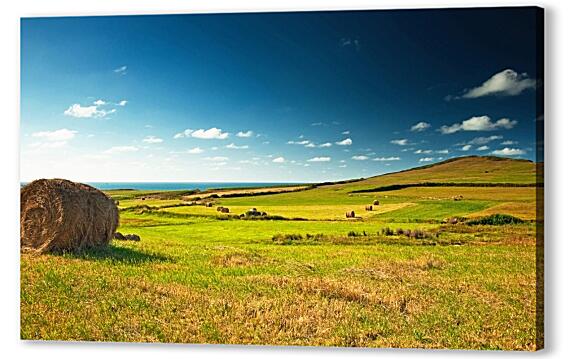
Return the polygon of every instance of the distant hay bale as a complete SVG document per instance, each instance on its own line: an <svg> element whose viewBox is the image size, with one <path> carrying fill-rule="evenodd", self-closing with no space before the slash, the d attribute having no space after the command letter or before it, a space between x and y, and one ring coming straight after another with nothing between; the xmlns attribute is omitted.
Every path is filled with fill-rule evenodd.
<svg viewBox="0 0 570 359"><path fill-rule="evenodd" d="M374 200L373 205L377 206L378 205L380 204L379 200Z"/></svg>
<svg viewBox="0 0 570 359"><path fill-rule="evenodd" d="M21 214L20 219L21 247L22 251L32 251L41 253L50 252L62 252L67 251L78 252L85 249L106 246L113 237L119 221L118 210L114 201L102 192L90 186L61 179L40 179L30 183L21 189Z"/></svg>
<svg viewBox="0 0 570 359"><path fill-rule="evenodd" d="M366 211L373 211L373 206L371 205L366 205L365 208Z"/></svg>

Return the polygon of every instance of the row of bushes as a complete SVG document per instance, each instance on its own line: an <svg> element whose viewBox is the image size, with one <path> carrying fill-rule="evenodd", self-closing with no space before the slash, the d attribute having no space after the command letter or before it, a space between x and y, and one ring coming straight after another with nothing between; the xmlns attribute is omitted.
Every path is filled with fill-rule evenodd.
<svg viewBox="0 0 570 359"><path fill-rule="evenodd" d="M463 183L455 182L423 182L421 183L397 184L383 186L367 189L354 190L350 193L381 192L398 190L413 187L543 187L544 183L487 183L467 182Z"/></svg>

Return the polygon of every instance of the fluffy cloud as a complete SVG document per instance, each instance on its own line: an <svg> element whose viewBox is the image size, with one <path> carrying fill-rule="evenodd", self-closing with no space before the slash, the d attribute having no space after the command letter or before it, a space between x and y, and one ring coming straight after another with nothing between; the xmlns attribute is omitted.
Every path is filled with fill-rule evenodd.
<svg viewBox="0 0 570 359"><path fill-rule="evenodd" d="M81 104L73 104L66 110L64 112L65 115L77 118L96 118L105 116L107 113L106 111L98 109L98 105L84 106L79 105Z"/></svg>
<svg viewBox="0 0 570 359"><path fill-rule="evenodd" d="M472 145L468 144L466 145L465 145L460 149L463 151L469 151L471 149Z"/></svg>
<svg viewBox="0 0 570 359"><path fill-rule="evenodd" d="M396 157L392 156L393 157L378 157L373 159L373 161L396 161L400 160L400 157Z"/></svg>
<svg viewBox="0 0 570 359"><path fill-rule="evenodd" d="M320 144L317 146L320 148L325 148L330 147L333 145L329 142L324 143Z"/></svg>
<svg viewBox="0 0 570 359"><path fill-rule="evenodd" d="M369 159L369 157L364 155L355 155L357 156L353 156L352 159L355 160L361 161Z"/></svg>
<svg viewBox="0 0 570 359"><path fill-rule="evenodd" d="M515 71L511 69L507 69L498 73L497 73L487 80L480 86L468 90L460 97L465 98L477 98L485 96L494 95L513 96L518 95L526 89L531 89L536 87L536 80L528 78L528 74L524 73L519 74Z"/></svg>
<svg viewBox="0 0 570 359"><path fill-rule="evenodd" d="M246 130L248 131L239 131L236 135L237 137L246 138L252 137L254 134L254 132L250 130Z"/></svg>
<svg viewBox="0 0 570 359"><path fill-rule="evenodd" d="M341 133L344 135L349 135L350 133L350 131L348 130L344 131Z"/></svg>
<svg viewBox="0 0 570 359"><path fill-rule="evenodd" d="M426 157L419 159L419 162L432 162L434 159L431 157Z"/></svg>
<svg viewBox="0 0 570 359"><path fill-rule="evenodd" d="M478 146L477 151L484 151L489 149L490 148L486 145L484 145L479 147Z"/></svg>
<svg viewBox="0 0 570 359"><path fill-rule="evenodd" d="M125 153L132 152L137 152L139 149L137 147L133 146L114 146L103 152L107 154Z"/></svg>
<svg viewBox="0 0 570 359"><path fill-rule="evenodd" d="M353 142L352 142L351 138L346 138L346 139L336 142L337 145L345 146L349 146L352 145Z"/></svg>
<svg viewBox="0 0 570 359"><path fill-rule="evenodd" d="M250 146L246 145L239 146L233 143L230 144L225 147L229 149L248 149L249 147Z"/></svg>
<svg viewBox="0 0 570 359"><path fill-rule="evenodd" d="M511 140L508 140L504 141L500 144L503 145L513 145L519 143L516 141Z"/></svg>
<svg viewBox="0 0 570 359"><path fill-rule="evenodd" d="M517 124L517 120L511 120L507 118L503 118L493 122L489 116L483 115L485 116L476 116L469 119L465 120L461 123L456 123L449 126L445 125L440 127L439 131L445 134L451 134L455 133L459 131L489 131L501 129L511 129Z"/></svg>
<svg viewBox="0 0 570 359"><path fill-rule="evenodd" d="M306 161L309 162L328 162L332 159L329 157L323 156L325 157L314 157Z"/></svg>
<svg viewBox="0 0 570 359"><path fill-rule="evenodd" d="M433 151L431 150L423 150L419 149L413 152L416 154L429 154Z"/></svg>
<svg viewBox="0 0 570 359"><path fill-rule="evenodd" d="M83 106L80 104L73 104L66 110L64 112L65 115L77 118L98 118L107 116L116 112L116 108L109 109L110 106L118 105L123 107L128 101L124 100L117 104L109 103L101 99L97 99L99 100L94 101L92 105L87 106ZM107 109L102 108L104 105Z"/></svg>
<svg viewBox="0 0 570 359"><path fill-rule="evenodd" d="M151 144L162 143L163 141L163 139L153 136L148 136L143 139L143 142Z"/></svg>
<svg viewBox="0 0 570 359"><path fill-rule="evenodd" d="M391 140L390 143L402 146L405 145L409 144L409 140L407 139L393 139L395 140Z"/></svg>
<svg viewBox="0 0 570 359"><path fill-rule="evenodd" d="M175 139L183 138L188 137L190 137L193 131L194 130L189 129L185 129L185 130L179 133L177 133L172 137Z"/></svg>
<svg viewBox="0 0 570 359"><path fill-rule="evenodd" d="M493 151L492 154L497 155L513 156L520 155L524 155L526 152L524 150L515 148L511 148L505 147L504 149L498 150Z"/></svg>
<svg viewBox="0 0 570 359"><path fill-rule="evenodd" d="M285 158L283 157L278 157L274 159L273 158L272 162L277 163L283 163L285 162Z"/></svg>
<svg viewBox="0 0 570 359"><path fill-rule="evenodd" d="M447 149L443 149L445 150L440 150L436 151L436 153L441 154L449 154L449 150Z"/></svg>
<svg viewBox="0 0 570 359"><path fill-rule="evenodd" d="M36 132L31 134L32 137L39 138L48 141L67 141L73 139L78 132L74 130L69 130L65 128L57 130L53 131L44 131Z"/></svg>
<svg viewBox="0 0 570 359"><path fill-rule="evenodd" d="M224 132L220 129L214 127L207 130L200 129L192 132L191 136L195 138L204 139L224 139L228 138L229 134L226 132Z"/></svg>
<svg viewBox="0 0 570 359"><path fill-rule="evenodd" d="M492 141L502 139L503 137L504 136L496 135L492 135L494 136L484 137L477 137L468 142L470 143L469 144L479 145L483 145L487 144Z"/></svg>
<svg viewBox="0 0 570 359"><path fill-rule="evenodd" d="M207 130L201 129L196 130L188 129L174 135L175 140L176 139L190 137L201 139L225 139L229 137L229 133L224 132L220 129L214 127Z"/></svg>
<svg viewBox="0 0 570 359"><path fill-rule="evenodd" d="M431 126L429 123L425 122L418 122L417 124L413 125L410 129L411 131L416 132L420 132L425 130L431 127Z"/></svg>

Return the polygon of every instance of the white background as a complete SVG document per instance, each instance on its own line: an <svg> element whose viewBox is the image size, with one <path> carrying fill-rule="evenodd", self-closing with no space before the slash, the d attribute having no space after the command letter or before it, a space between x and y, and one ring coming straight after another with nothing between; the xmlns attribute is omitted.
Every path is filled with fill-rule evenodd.
<svg viewBox="0 0 570 359"><path fill-rule="evenodd" d="M211 0L203 2L175 0L105 0L93 1L51 0L19 0L12 3L3 0L0 12L0 63L0 181L0 244L2 285L0 295L0 357L73 358L127 357L146 358L167 357L187 357L278 358L348 358L356 355L362 358L379 357L387 358L484 356L488 357L539 356L558 357L570 357L569 319L570 307L569 285L570 265L570 223L566 221L569 186L566 181L570 115L568 108L570 97L568 92L570 59L569 53L570 35L570 1L445 1L433 0L429 1L317 0L249 0ZM546 60L545 83L546 105L545 121L546 215L546 349L538 353L512 353L438 350L350 349L192 345L137 344L60 343L23 342L19 340L19 142L19 16L90 15L211 12L347 9L375 9L435 7L502 6L507 5L538 5L546 8Z"/></svg>

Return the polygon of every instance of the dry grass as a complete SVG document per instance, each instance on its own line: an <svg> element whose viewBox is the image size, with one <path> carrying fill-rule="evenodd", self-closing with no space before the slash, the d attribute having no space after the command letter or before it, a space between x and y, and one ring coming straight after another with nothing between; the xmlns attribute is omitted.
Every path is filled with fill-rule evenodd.
<svg viewBox="0 0 570 359"><path fill-rule="evenodd" d="M506 214L514 216L524 220L536 220L536 202L507 202L498 204L484 210L472 213L465 217L474 218L492 215L495 214Z"/></svg>

